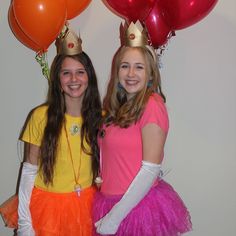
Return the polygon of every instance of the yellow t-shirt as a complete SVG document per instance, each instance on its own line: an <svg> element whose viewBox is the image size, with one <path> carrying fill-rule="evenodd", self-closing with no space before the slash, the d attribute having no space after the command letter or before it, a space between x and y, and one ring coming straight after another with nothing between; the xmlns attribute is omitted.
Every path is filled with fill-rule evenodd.
<svg viewBox="0 0 236 236"><path fill-rule="evenodd" d="M53 185L46 186L43 182L41 170L36 177L35 184L36 187L52 192L65 193L74 191L75 181L73 167L70 155L69 146L66 137L66 133L63 127L59 138L58 149L56 158L56 162L54 170ZM76 132L77 128L82 126L82 117L73 117L67 114L65 116L66 124L66 128L68 136L69 143L71 148L72 156L76 178L78 178L82 189L91 186L92 182L92 177L91 156L84 153L81 149L80 142L81 144L80 132ZM21 138L22 141L30 143L36 145L40 147L47 119L47 106L43 105L35 109L30 118L28 122ZM84 141L85 148L90 151L88 144Z"/></svg>

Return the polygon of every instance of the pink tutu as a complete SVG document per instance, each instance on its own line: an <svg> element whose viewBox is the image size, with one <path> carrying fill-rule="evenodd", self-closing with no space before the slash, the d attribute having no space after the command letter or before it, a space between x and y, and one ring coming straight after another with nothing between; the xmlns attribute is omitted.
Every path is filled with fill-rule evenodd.
<svg viewBox="0 0 236 236"><path fill-rule="evenodd" d="M188 210L179 196L175 191L169 184L162 180L154 187L153 187L140 203L134 208L122 222L116 234L114 235L121 236L175 236L180 235L191 230L192 226L190 216ZM101 218L110 210L115 203L119 201L122 196L106 196L99 192L97 192L95 196L93 207L93 218L94 222L98 221ZM94 230L93 235L99 235Z"/></svg>

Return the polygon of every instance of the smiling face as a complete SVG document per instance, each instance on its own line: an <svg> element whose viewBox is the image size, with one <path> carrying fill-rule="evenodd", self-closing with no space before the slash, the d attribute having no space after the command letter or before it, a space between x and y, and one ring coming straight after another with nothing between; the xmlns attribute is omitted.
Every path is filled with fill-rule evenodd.
<svg viewBox="0 0 236 236"><path fill-rule="evenodd" d="M141 51L135 48L128 48L124 53L121 59L120 65L118 71L118 78L120 83L123 87L127 93L127 97L128 99L132 97L142 90L146 86L147 82L147 74L146 65L143 54L142 55Z"/></svg>
<svg viewBox="0 0 236 236"><path fill-rule="evenodd" d="M88 76L84 66L78 61L72 58L68 57L66 57L61 65L60 76L61 89L63 90L65 98L66 101L75 100L82 100L84 96L86 90L88 86Z"/></svg>

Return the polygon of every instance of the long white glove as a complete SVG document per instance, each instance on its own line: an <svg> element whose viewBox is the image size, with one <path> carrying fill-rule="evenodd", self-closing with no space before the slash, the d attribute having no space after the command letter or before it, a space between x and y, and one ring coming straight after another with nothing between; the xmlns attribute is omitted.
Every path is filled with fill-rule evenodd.
<svg viewBox="0 0 236 236"><path fill-rule="evenodd" d="M97 233L102 234L115 234L117 231L119 226L122 221L128 214L144 197L148 192L152 186L154 182L161 173L161 165L152 163L146 161L142 161L142 165L138 173L130 185L128 189L119 202L115 204L111 210L105 216L95 223Z"/></svg>
<svg viewBox="0 0 236 236"><path fill-rule="evenodd" d="M38 167L37 165L33 165L29 163L25 162L24 161L23 165L20 183L19 188L18 199L19 197L18 214L18 226L17 235L20 236L34 236L35 234L32 225L30 209L29 208L32 191L34 184L35 178L37 173Z"/></svg>

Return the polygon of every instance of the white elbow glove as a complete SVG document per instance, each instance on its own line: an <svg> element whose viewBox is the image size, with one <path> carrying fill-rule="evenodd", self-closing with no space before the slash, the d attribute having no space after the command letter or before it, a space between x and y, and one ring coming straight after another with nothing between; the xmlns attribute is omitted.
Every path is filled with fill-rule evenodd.
<svg viewBox="0 0 236 236"><path fill-rule="evenodd" d="M105 216L95 223L97 233L102 234L115 234L117 231L119 226L122 221L128 214L144 197L148 192L152 186L154 182L161 173L161 165L152 163L146 161L142 161L142 166L140 170L130 185L128 189L119 202L113 206L113 207Z"/></svg>
<svg viewBox="0 0 236 236"><path fill-rule="evenodd" d="M23 165L20 183L19 188L18 199L19 197L18 214L18 226L17 235L20 236L34 236L35 234L32 225L30 209L29 208L32 191L34 184L35 178L37 174L38 167L39 166L30 164L31 163L24 162Z"/></svg>

